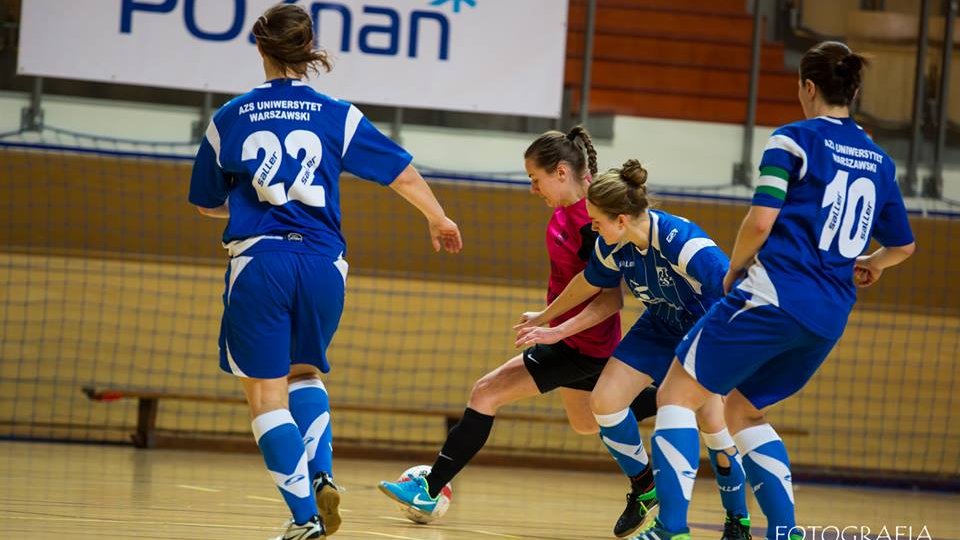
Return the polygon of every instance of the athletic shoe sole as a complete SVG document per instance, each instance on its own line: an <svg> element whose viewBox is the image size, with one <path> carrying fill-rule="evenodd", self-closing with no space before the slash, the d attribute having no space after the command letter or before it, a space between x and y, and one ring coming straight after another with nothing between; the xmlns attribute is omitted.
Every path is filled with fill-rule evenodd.
<svg viewBox="0 0 960 540"><path fill-rule="evenodd" d="M329 485L324 485L316 495L317 509L323 521L327 536L333 535L340 527L342 523L342 519L339 508L341 497L339 492L334 488Z"/></svg>

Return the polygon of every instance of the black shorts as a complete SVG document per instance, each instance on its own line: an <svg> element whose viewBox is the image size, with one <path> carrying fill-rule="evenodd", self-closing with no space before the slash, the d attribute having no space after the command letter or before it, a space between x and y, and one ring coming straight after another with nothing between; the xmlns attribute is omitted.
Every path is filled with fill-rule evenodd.
<svg viewBox="0 0 960 540"><path fill-rule="evenodd" d="M546 393L560 387L589 391L593 390L609 358L599 358L585 355L561 341L551 345L537 344L525 350L522 355L524 364L541 393Z"/></svg>

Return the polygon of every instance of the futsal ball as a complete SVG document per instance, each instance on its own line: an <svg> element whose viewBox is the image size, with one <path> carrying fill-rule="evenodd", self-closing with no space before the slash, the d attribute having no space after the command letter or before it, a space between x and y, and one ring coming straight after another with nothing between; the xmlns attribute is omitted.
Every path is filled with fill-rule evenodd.
<svg viewBox="0 0 960 540"><path fill-rule="evenodd" d="M448 511L452 498L452 487L449 482L442 489L439 495L439 500L433 512L427 513L411 507L400 505L401 511L405 517L414 522L420 524L425 524L430 523L440 518ZM426 477L430 472L432 468L428 465L418 465L409 468L401 474L398 480L399 483L410 481L416 477Z"/></svg>

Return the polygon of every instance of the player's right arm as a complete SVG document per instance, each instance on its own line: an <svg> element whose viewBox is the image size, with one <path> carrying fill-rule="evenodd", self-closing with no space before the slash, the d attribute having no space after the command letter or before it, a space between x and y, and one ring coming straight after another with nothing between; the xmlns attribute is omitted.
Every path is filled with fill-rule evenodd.
<svg viewBox="0 0 960 540"><path fill-rule="evenodd" d="M623 306L623 294L620 288L615 289L604 289L579 313L575 316L554 327L527 326L518 329L515 347L524 348L536 344L553 344L595 326L621 310Z"/></svg>
<svg viewBox="0 0 960 540"><path fill-rule="evenodd" d="M555 318L574 308L599 292L601 288L589 283L585 277L585 270L575 275L560 294L541 312L526 312L522 314L519 323L512 327L519 333L522 329L547 324Z"/></svg>
<svg viewBox="0 0 960 540"><path fill-rule="evenodd" d="M361 178L389 186L422 213L427 220L433 248L438 252L441 248L452 253L462 250L462 239L457 224L449 219L427 183L412 164L412 156L405 150L381 132L355 107L355 106L350 105L347 114L342 153L342 163L343 169Z"/></svg>
<svg viewBox="0 0 960 540"><path fill-rule="evenodd" d="M887 247L882 247L870 255L858 257L854 269L854 282L859 287L868 287L878 281L884 269L901 263L911 256L915 250L915 241L903 246Z"/></svg>
<svg viewBox="0 0 960 540"><path fill-rule="evenodd" d="M886 202L878 215L877 222L872 235L883 247L869 255L857 257L854 268L854 282L859 287L867 287L875 283L880 277L884 269L902 263L914 253L916 246L902 197L898 188L895 183L891 182L889 196Z"/></svg>
<svg viewBox="0 0 960 540"><path fill-rule="evenodd" d="M422 213L427 220L432 243L435 251L439 251L441 247L447 251L453 253L459 252L462 247L462 239L457 224L448 218L429 186L411 163L397 177L389 186Z"/></svg>
<svg viewBox="0 0 960 540"><path fill-rule="evenodd" d="M513 327L519 333L523 328L547 324L558 316L581 304L591 297L595 295L602 289L615 289L619 292L621 277L620 269L613 257L616 247L605 244L602 239L598 237L594 244L594 248L590 256L585 269L572 278L565 288L546 309L540 312L527 312L522 315L519 323Z"/></svg>
<svg viewBox="0 0 960 540"><path fill-rule="evenodd" d="M220 135L214 117L211 121L197 151L192 170L189 194L189 200L203 216L218 218L229 218L229 210L228 197L230 182L220 164Z"/></svg>

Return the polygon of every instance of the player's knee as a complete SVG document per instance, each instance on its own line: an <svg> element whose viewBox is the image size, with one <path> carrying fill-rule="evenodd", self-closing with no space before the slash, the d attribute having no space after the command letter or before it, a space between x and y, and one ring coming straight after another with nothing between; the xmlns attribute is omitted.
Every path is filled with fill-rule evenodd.
<svg viewBox="0 0 960 540"><path fill-rule="evenodd" d="M264 414L275 410L288 409L287 403L279 399L264 399L254 402L250 402L248 403L251 420Z"/></svg>
<svg viewBox="0 0 960 540"><path fill-rule="evenodd" d="M681 401L670 385L665 385L658 388L656 396L656 401L658 410L663 407L669 405L679 405Z"/></svg>
<svg viewBox="0 0 960 540"><path fill-rule="evenodd" d="M477 380L472 389L469 401L469 406L473 409L485 414L493 414L501 405L497 391L497 386L493 377L488 375Z"/></svg>
<svg viewBox="0 0 960 540"><path fill-rule="evenodd" d="M288 377L288 381L292 382L300 380L314 379L321 379L321 373L319 369L313 365L303 364L292 364Z"/></svg>
<svg viewBox="0 0 960 540"><path fill-rule="evenodd" d="M724 411L724 415L726 423L731 433L736 433L743 429L751 426L764 424L766 421L764 413L742 399L728 398L725 404Z"/></svg>
<svg viewBox="0 0 960 540"><path fill-rule="evenodd" d="M590 396L590 406L591 410L594 415L605 415L614 413L621 410L625 407L616 403L610 397L608 393L595 389Z"/></svg>

